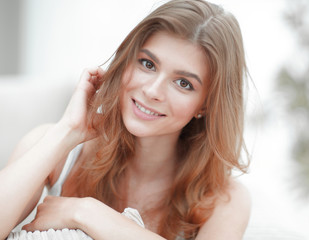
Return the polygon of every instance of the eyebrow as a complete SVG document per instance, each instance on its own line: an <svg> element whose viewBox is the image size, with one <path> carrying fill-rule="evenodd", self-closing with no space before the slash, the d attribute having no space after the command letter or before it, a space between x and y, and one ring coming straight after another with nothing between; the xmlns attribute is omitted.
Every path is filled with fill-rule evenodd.
<svg viewBox="0 0 309 240"><path fill-rule="evenodd" d="M173 71L177 74L182 75L187 77L196 79L202 86L202 82L198 75L195 74L190 72L182 71Z"/></svg>
<svg viewBox="0 0 309 240"><path fill-rule="evenodd" d="M158 64L162 64L161 63L157 57L152 53L148 50L146 49L141 49L141 53L142 52L146 54L151 58Z"/></svg>
<svg viewBox="0 0 309 240"><path fill-rule="evenodd" d="M198 75L190 72L180 70L176 70L175 72L174 70L174 73L185 76L190 78L194 78L195 79L202 85L202 82ZM151 58L153 59L153 61L160 65L161 63L159 59L152 53L149 50L145 49L141 49L141 52L145 53L147 55Z"/></svg>

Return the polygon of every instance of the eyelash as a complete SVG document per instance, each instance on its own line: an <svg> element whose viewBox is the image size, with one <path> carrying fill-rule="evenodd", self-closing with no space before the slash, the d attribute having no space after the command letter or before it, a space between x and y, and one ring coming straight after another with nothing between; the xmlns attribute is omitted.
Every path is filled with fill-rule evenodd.
<svg viewBox="0 0 309 240"><path fill-rule="evenodd" d="M175 81L176 83L177 84L183 89L191 91L194 90L193 86L188 80L184 79L179 79ZM182 80L183 81L188 85L185 87L183 87L180 85Z"/></svg>
<svg viewBox="0 0 309 240"><path fill-rule="evenodd" d="M142 66L149 70L155 71L155 65L153 62L147 59L140 59L138 60ZM152 67L151 69L146 66L147 63L149 63L153 66ZM154 69L152 69L153 67Z"/></svg>
<svg viewBox="0 0 309 240"><path fill-rule="evenodd" d="M176 84L183 89L190 91L194 90L193 86L188 80L184 79L177 79L179 80L175 80ZM145 68L148 70L155 71L156 69L155 70L155 65L152 61L147 59L141 58L142 59L138 59L139 63ZM183 81L188 85L185 87L183 87L180 85L182 80ZM146 67L146 63L147 65L149 63L153 66L150 68Z"/></svg>

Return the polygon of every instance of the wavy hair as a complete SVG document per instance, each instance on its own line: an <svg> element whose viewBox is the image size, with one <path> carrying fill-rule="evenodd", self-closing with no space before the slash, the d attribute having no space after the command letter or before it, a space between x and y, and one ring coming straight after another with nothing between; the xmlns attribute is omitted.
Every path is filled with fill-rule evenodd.
<svg viewBox="0 0 309 240"><path fill-rule="evenodd" d="M73 177L75 183L71 190L76 192L78 196L92 196L102 201L117 210L122 211L125 204L126 192L118 186L124 175L129 159L134 156L134 137L126 129L122 121L120 107L121 79L126 69L132 61L136 61L137 55L146 40L156 32L164 31L201 46L208 60L209 75L206 86L205 115L200 119L193 118L184 128L179 138L179 163L175 172L174 182L161 205L165 210L158 229L159 234L169 239L174 239L180 234L187 239L195 237L200 227L212 214L218 195L226 192L232 169L238 169L245 173L247 164L241 161L241 152L245 147L243 138L244 116L244 82L247 74L242 37L238 22L233 15L223 10L220 6L201 0L172 0L157 8L138 24L129 34L118 48L102 80L102 85L93 100L90 116L94 123L99 120L100 124L93 124L100 135L99 148L92 158L76 171ZM100 106L103 114L97 114ZM142 216L152 215L151 211Z"/></svg>

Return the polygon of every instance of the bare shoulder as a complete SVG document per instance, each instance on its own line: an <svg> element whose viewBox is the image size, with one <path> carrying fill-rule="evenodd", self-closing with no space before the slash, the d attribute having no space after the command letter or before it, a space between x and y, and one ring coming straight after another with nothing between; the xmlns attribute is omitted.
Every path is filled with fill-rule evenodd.
<svg viewBox="0 0 309 240"><path fill-rule="evenodd" d="M227 219L231 220L236 223L247 225L249 219L251 207L251 199L250 194L247 188L240 182L232 178L230 180L229 186L227 190L227 194L219 197L217 204L214 210L214 218L216 215L223 216Z"/></svg>
<svg viewBox="0 0 309 240"><path fill-rule="evenodd" d="M26 152L36 144L45 134L54 124L43 124L33 129L22 138L17 145L14 150L9 160L8 164L9 164L15 161Z"/></svg>
<svg viewBox="0 0 309 240"><path fill-rule="evenodd" d="M227 190L229 197L227 200L225 196L221 196L221 201L219 200L219 206L222 204L224 207L224 205L228 206L231 204L235 204L250 207L251 199L249 191L247 188L247 187L237 180L233 178L231 178L229 184L229 186ZM220 203L222 200L222 202L220 205Z"/></svg>
<svg viewBox="0 0 309 240"><path fill-rule="evenodd" d="M198 235L197 240L206 238L207 237L214 240L220 239L241 240L249 221L251 206L251 199L250 194L248 190L243 184L236 180L231 178L229 186L227 190L227 194L220 196L214 210L213 214L207 222L202 226Z"/></svg>

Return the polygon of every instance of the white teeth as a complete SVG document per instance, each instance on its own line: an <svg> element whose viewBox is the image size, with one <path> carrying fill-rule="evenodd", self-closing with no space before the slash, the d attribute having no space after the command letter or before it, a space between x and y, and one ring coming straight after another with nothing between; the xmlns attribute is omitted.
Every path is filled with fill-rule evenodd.
<svg viewBox="0 0 309 240"><path fill-rule="evenodd" d="M160 115L157 113L155 113L147 109L146 109L139 104L135 101L134 101L136 106L137 106L138 109L145 113L149 115L153 115L158 116Z"/></svg>

